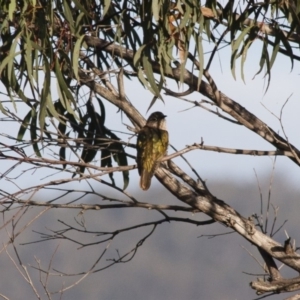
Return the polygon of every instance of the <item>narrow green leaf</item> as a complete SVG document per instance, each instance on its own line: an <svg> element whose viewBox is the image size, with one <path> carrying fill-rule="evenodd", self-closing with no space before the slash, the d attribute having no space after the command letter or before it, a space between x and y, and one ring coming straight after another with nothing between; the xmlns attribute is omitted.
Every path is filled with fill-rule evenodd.
<svg viewBox="0 0 300 300"><path fill-rule="evenodd" d="M251 45L253 43L249 40L245 41L242 51L241 58L241 77L244 83L245 83L244 70L244 66L247 56L248 49Z"/></svg>
<svg viewBox="0 0 300 300"><path fill-rule="evenodd" d="M204 25L205 32L208 38L209 43L210 42L212 35L211 31L211 27L210 20L205 18L204 21L204 23L205 27Z"/></svg>
<svg viewBox="0 0 300 300"><path fill-rule="evenodd" d="M159 0L152 0L152 10L153 16L156 22L159 22L159 18L160 20L159 15L160 9Z"/></svg>
<svg viewBox="0 0 300 300"><path fill-rule="evenodd" d="M7 65L10 60L13 59L10 55L6 56L2 61L0 67L0 76L2 72ZM19 51L18 55L20 53Z"/></svg>
<svg viewBox="0 0 300 300"><path fill-rule="evenodd" d="M108 11L110 7L111 3L111 0L104 0L103 16L104 17Z"/></svg>
<svg viewBox="0 0 300 300"><path fill-rule="evenodd" d="M250 26L246 28L245 28L236 40L232 41L232 47L231 64L231 71L234 79L236 80L235 68L236 60L238 56L238 50L244 38L249 32L252 27Z"/></svg>
<svg viewBox="0 0 300 300"><path fill-rule="evenodd" d="M288 54L289 59L290 57L291 63L291 71L293 68L294 64L293 55L293 51L290 44L289 43L288 39L280 29L279 31L279 35L282 42Z"/></svg>
<svg viewBox="0 0 300 300"><path fill-rule="evenodd" d="M13 16L16 9L16 1L14 0L10 0L9 4L8 11L9 20L12 21L13 21Z"/></svg>
<svg viewBox="0 0 300 300"><path fill-rule="evenodd" d="M89 16L89 13L88 12L80 2L81 1L75 0L73 0L74 3L77 8L81 11L87 16Z"/></svg>
<svg viewBox="0 0 300 300"><path fill-rule="evenodd" d="M150 83L151 89L149 89L155 96L161 98L160 93L160 92L157 85L156 84L154 75L152 66L147 55L144 55L142 58L144 72L148 80L149 84L146 86L150 87L149 86Z"/></svg>
<svg viewBox="0 0 300 300"><path fill-rule="evenodd" d="M8 77L9 84L10 84L7 89L10 99L16 112L17 112L17 106L15 102L15 96L14 92L15 90L20 97L21 95L19 94L23 94L20 89L20 87L17 81L15 74L15 72L11 72L10 77ZM22 99L23 101L23 98Z"/></svg>
<svg viewBox="0 0 300 300"><path fill-rule="evenodd" d="M158 97L156 96L154 96L150 103L149 107L147 109L147 113L155 103ZM160 91L164 83L164 80L162 76L161 77L158 85L159 89ZM160 99L164 102L163 98Z"/></svg>
<svg viewBox="0 0 300 300"><path fill-rule="evenodd" d="M200 65L198 76L197 88L199 91L199 89L201 82L204 70L204 54L202 42L202 36L199 34L194 34L195 44L196 42L196 48L198 56L198 58Z"/></svg>
<svg viewBox="0 0 300 300"><path fill-rule="evenodd" d="M101 167L112 167L111 152L107 149L102 149L101 154Z"/></svg>
<svg viewBox="0 0 300 300"><path fill-rule="evenodd" d="M51 93L48 93L47 98L47 110L49 111L49 115L52 117L53 117L59 121L60 122L64 122L61 118L59 114L56 110L54 105L53 102L52 98Z"/></svg>
<svg viewBox="0 0 300 300"><path fill-rule="evenodd" d="M75 27L76 32L76 36L79 35L81 30L82 26L80 25L81 21L85 15L84 11L83 13L82 11L78 16L76 20Z"/></svg>
<svg viewBox="0 0 300 300"><path fill-rule="evenodd" d="M111 153L115 161L120 166L127 166L128 164L127 157L126 153L122 144L118 143L112 143L110 147ZM123 183L124 181L123 187L124 191L126 189L129 183L129 171L124 171L122 172L123 176ZM111 138L115 140L119 140L118 136L117 136L109 130L108 129L108 134Z"/></svg>
<svg viewBox="0 0 300 300"><path fill-rule="evenodd" d="M236 62L237 51L236 49L233 53L232 51L231 60L231 72L234 79L236 80L235 68Z"/></svg>
<svg viewBox="0 0 300 300"><path fill-rule="evenodd" d="M61 161L65 161L66 159L65 160L66 156L66 149L64 146L60 148L59 152L59 156ZM66 164L62 164L63 169L67 168L66 167Z"/></svg>
<svg viewBox="0 0 300 300"><path fill-rule="evenodd" d="M158 97L154 96L151 101L147 109L147 114L151 108L156 102Z"/></svg>
<svg viewBox="0 0 300 300"><path fill-rule="evenodd" d="M270 61L270 67L271 69L275 61L277 55L280 48L280 36L278 35L276 35L275 38L273 49Z"/></svg>
<svg viewBox="0 0 300 300"><path fill-rule="evenodd" d="M78 74L79 56L81 44L83 39L84 39L85 35L82 35L76 42L74 48L72 60L73 62L73 69L74 75L78 82L80 82L80 79Z"/></svg>
<svg viewBox="0 0 300 300"><path fill-rule="evenodd" d="M56 58L55 63L55 72L57 77L58 89L59 94L63 105L67 110L67 111L75 116L75 118L79 118L76 115L75 111L72 109L69 102L71 101L74 105L76 108L76 103L74 99L72 94L69 89L61 72L61 71L58 60Z"/></svg>
<svg viewBox="0 0 300 300"><path fill-rule="evenodd" d="M49 96L50 92L51 79L51 75L50 68L47 57L44 56L44 60L43 58L44 63L45 71L43 87L42 89L40 103L39 122L41 132L41 136L43 134L44 124L45 126L45 121L47 113L47 100Z"/></svg>
<svg viewBox="0 0 300 300"><path fill-rule="evenodd" d="M232 42L232 52L233 52L239 48L241 43L246 35L248 34L252 27L253 26L251 26L244 28L244 29L237 39L236 40Z"/></svg>
<svg viewBox="0 0 300 300"><path fill-rule="evenodd" d="M101 152L101 167L112 167L112 163L111 154L109 150L105 149L104 148ZM113 177L113 173L111 173L113 172L109 173L109 176L111 180L113 185L115 186L115 182Z"/></svg>
<svg viewBox="0 0 300 300"><path fill-rule="evenodd" d="M72 11L67 2L68 1L63 1L64 10L64 14L69 24L71 32L74 34L75 34L74 22L73 18Z"/></svg>
<svg viewBox="0 0 300 300"><path fill-rule="evenodd" d="M95 124L94 122L90 122L87 132L87 138L82 151L81 160L87 163L91 162L94 158L97 152L97 150L89 146L93 146L95 141L95 130L96 132ZM83 173L84 173L85 169L84 165L80 167L80 172Z"/></svg>
<svg viewBox="0 0 300 300"><path fill-rule="evenodd" d="M101 99L96 95L96 98L99 104L100 110L100 114L104 124L105 122L106 116L105 107Z"/></svg>
<svg viewBox="0 0 300 300"><path fill-rule="evenodd" d="M150 85L149 87L149 83L144 76L144 73L142 69L140 68L139 67L137 74L138 78L144 86L145 87L147 87L151 93L153 93L155 95L154 89L153 91Z"/></svg>
<svg viewBox="0 0 300 300"><path fill-rule="evenodd" d="M34 61L36 62L33 69L33 75L35 80L37 84L38 87L39 85L39 70L38 65L39 53L37 49L35 47L34 56Z"/></svg>
<svg viewBox="0 0 300 300"><path fill-rule="evenodd" d="M32 108L32 104L29 102L33 99L26 97L22 89L19 84L17 79L15 75L15 72L12 72L11 75L10 82L10 86L13 87L14 90L17 94L22 100L25 103L30 107ZM8 90L10 97L16 111L17 111L17 106L14 100L14 96L12 95L11 90Z"/></svg>
<svg viewBox="0 0 300 300"><path fill-rule="evenodd" d="M9 55L5 57L1 63L0 68L0 75L5 67L9 64L8 73L8 77L11 77L11 74L14 61L14 57L17 56L22 53L21 51L15 52L16 46L17 46L18 38L16 38L11 47L9 53ZM19 38L19 35L18 36Z"/></svg>
<svg viewBox="0 0 300 300"><path fill-rule="evenodd" d="M27 72L30 83L32 87L34 86L33 79L33 72L32 67L34 62L32 58L32 50L33 52L32 44L30 41L30 32L29 34L26 30L26 38L25 36L26 44L25 53L25 57Z"/></svg>
<svg viewBox="0 0 300 300"><path fill-rule="evenodd" d="M266 93L269 87L271 79L271 73L270 60L268 51L267 47L268 43L268 38L266 35L265 40L266 47L265 45L266 48L265 51L266 60L265 58L266 66L267 70L265 76L267 76L268 79L267 84L266 90L265 93Z"/></svg>
<svg viewBox="0 0 300 300"><path fill-rule="evenodd" d="M65 110L67 110L71 115L75 114L72 109L66 96L62 91L60 87L58 80L57 83L57 91L59 96L59 100Z"/></svg>
<svg viewBox="0 0 300 300"><path fill-rule="evenodd" d="M133 64L137 69L139 66L139 65L141 58L142 53L146 46L147 45L142 45L137 51L134 56L133 63Z"/></svg>
<svg viewBox="0 0 300 300"><path fill-rule="evenodd" d="M7 115L7 111L3 106L0 100L0 111L5 115Z"/></svg>
<svg viewBox="0 0 300 300"><path fill-rule="evenodd" d="M189 23L190 23L192 13L192 9L190 5L188 4L191 3L187 1L186 4L185 8L186 8L185 12L182 19L181 18L179 26L181 32L182 29L185 29L188 24Z"/></svg>
<svg viewBox="0 0 300 300"><path fill-rule="evenodd" d="M32 114L32 110L30 110L26 115L22 122L20 126L20 128L18 132L17 139L18 141L22 141L25 133L29 124L30 124L30 122Z"/></svg>
<svg viewBox="0 0 300 300"><path fill-rule="evenodd" d="M260 59L260 63L259 61L260 68L256 74L255 73L254 77L259 74L260 74L265 64L266 60L267 46L265 41L263 44L261 57Z"/></svg>
<svg viewBox="0 0 300 300"><path fill-rule="evenodd" d="M31 140L35 154L39 157L43 157L42 156L39 150L38 146L37 131L37 116L35 112L34 111L30 111L32 112L32 117L31 121L30 130Z"/></svg>

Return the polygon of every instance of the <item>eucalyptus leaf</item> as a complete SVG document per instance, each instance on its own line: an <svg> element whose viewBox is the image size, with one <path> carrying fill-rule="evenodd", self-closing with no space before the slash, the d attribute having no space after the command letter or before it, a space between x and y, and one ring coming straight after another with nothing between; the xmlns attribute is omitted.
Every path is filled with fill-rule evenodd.
<svg viewBox="0 0 300 300"><path fill-rule="evenodd" d="M86 35L82 35L76 42L74 47L72 60L73 64L73 67L74 75L78 82L80 82L80 77L79 79L78 71L79 57L81 44L85 36Z"/></svg>

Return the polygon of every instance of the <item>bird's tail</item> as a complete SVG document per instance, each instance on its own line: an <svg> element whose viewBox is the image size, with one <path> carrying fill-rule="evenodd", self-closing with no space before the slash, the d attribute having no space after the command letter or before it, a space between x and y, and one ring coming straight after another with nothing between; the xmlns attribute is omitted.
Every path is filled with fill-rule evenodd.
<svg viewBox="0 0 300 300"><path fill-rule="evenodd" d="M151 172L151 173L145 170L144 169L141 173L140 182L140 186L142 190L148 190L151 184L151 179L153 175L153 172Z"/></svg>

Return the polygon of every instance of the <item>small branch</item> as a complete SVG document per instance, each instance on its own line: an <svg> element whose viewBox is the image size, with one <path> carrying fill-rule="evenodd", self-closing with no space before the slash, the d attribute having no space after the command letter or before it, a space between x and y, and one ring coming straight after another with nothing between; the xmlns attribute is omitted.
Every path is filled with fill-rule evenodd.
<svg viewBox="0 0 300 300"><path fill-rule="evenodd" d="M108 172L125 171L134 168L134 166L111 167L101 167L93 165L88 163L80 162L75 162L63 160L56 160L45 158L23 157L18 157L6 155L2 152L0 152L0 159L17 161L21 163L36 164L39 166L45 167L49 168L48 163L51 167L51 165L68 165L80 167L84 167L101 171Z"/></svg>
<svg viewBox="0 0 300 300"><path fill-rule="evenodd" d="M21 245L33 244L55 239L62 239L67 240L80 246L79 249L96 245L102 244L109 241L114 239L119 234L140 228L151 226L157 226L164 223L168 223L172 221L177 222L182 222L192 224L198 226L202 226L209 225L215 223L214 219L202 221L193 220L188 218L183 218L166 216L166 217L157 221L146 222L131 226L122 228L114 231L107 231L103 232L95 231L89 231L85 229L81 229L70 225L61 220L57 220L68 228L62 230L54 231L50 230L54 233L52 234L48 234L37 232L42 235L42 240L24 243ZM80 242L67 236L66 233L71 232L69 231L74 231L79 233L90 234L93 236L98 236L102 238L97 241L90 243L86 243Z"/></svg>
<svg viewBox="0 0 300 300"><path fill-rule="evenodd" d="M213 146L208 146L201 144L199 144L195 143L195 144L188 146L185 148L175 153L166 156L161 159L162 162L165 161L169 160L186 153L197 149L222 153L241 155L265 156L284 156L293 157L293 156L292 152L288 151L283 151L277 150L273 151L263 150L256 150L238 149L228 148Z"/></svg>
<svg viewBox="0 0 300 300"><path fill-rule="evenodd" d="M202 181L201 177L200 176L196 170L193 166L187 159L185 156L181 155L181 157L189 167L194 174L196 175L197 179ZM174 146L170 145L169 146L176 152L178 151ZM203 144L202 142L201 144Z"/></svg>
<svg viewBox="0 0 300 300"><path fill-rule="evenodd" d="M282 278L282 277L274 260L268 253L259 247L257 247L257 248L265 262L268 269L269 275L270 273L271 280L277 280Z"/></svg>
<svg viewBox="0 0 300 300"><path fill-rule="evenodd" d="M198 86L199 79L192 73L186 70L183 74L181 67L172 68L172 74L168 74L165 76L175 80L181 81L198 92L209 98L225 112L231 116L237 121L276 147L278 150L290 152L291 148L300 157L300 151L291 144L288 144L287 141L278 134L253 114L248 111L238 103L231 99L221 92L219 92L219 99L210 85L203 80L200 82L200 86ZM87 74L80 70L79 73L82 83L89 87L96 93L103 97L116 106L123 109L127 116L139 127L143 126L145 121L137 110L129 103L124 104L124 101L110 93L109 90L98 84ZM120 57L129 63L133 63L134 51L118 45L107 42L99 38L89 36L85 36L85 42L91 47L101 51ZM154 73L161 74L161 67L157 61L151 61L151 63ZM287 155L291 160L297 164L300 164L294 157Z"/></svg>
<svg viewBox="0 0 300 300"><path fill-rule="evenodd" d="M198 209L212 218L216 221L220 222L234 230L250 242L260 247L272 256L293 269L299 271L300 267L299 255L295 253L293 256L286 255L281 244L256 229L254 223L243 217L231 207L221 200L206 193L205 195L200 195L180 182L169 171L159 167L155 174L156 178L176 197L180 200L194 208ZM284 151L289 151L290 149L285 140L259 119L237 103L220 92L222 100L221 109L229 114L242 124L272 144L278 149ZM145 124L145 120L132 104L115 96L104 87L92 80L89 75L80 70L79 73L81 79L81 83L91 88L94 92L108 100L112 104L122 109L129 119L139 128ZM85 40L88 45L102 51L108 52L114 55L119 56L128 61L132 61L134 55L133 51L127 49L121 46L110 44L98 38L85 36ZM193 85L197 89L198 78L190 72L186 71L182 74L181 68L172 68L172 74L166 76L171 78L180 80L183 76L183 81L189 86ZM202 80L198 91L213 101L216 101L215 96L210 86ZM157 62L151 61L154 72L158 73L162 70ZM296 152L300 152L295 146L290 145ZM290 158L297 163L293 157Z"/></svg>
<svg viewBox="0 0 300 300"><path fill-rule="evenodd" d="M273 292L278 293L295 291L300 289L300 276L290 279L283 279L273 280L269 282L263 281L254 281L250 283L250 286L257 291L257 294L261 295L261 294Z"/></svg>
<svg viewBox="0 0 300 300"><path fill-rule="evenodd" d="M98 204L56 204L47 202L39 201L29 201L17 199L12 199L14 200L1 201L0 204L8 204L17 203L21 204L25 206L36 206L54 208L58 208L79 209L84 211L91 210L116 209L121 208L133 208L131 207L144 208L150 210L162 210L183 211L195 213L200 211L193 208L176 205L158 205L140 202L128 202L120 204L108 204L104 205Z"/></svg>

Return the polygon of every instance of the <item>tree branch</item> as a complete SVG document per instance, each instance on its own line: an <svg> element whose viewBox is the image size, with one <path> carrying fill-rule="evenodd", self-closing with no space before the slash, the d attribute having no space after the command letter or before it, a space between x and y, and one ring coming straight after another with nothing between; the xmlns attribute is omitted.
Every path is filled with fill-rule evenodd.
<svg viewBox="0 0 300 300"><path fill-rule="evenodd" d="M181 67L172 69L173 73L164 75L179 82L182 77L185 84L212 100L216 105L250 130L254 132L273 145L279 150L284 151L294 151L297 156L300 157L300 152L296 147L289 143L266 124L239 104L221 92L219 94L220 99L216 99L216 94L211 86L202 80L198 89L199 78L185 69L183 76ZM124 59L132 64L134 55L134 52L121 46L107 42L99 38L87 36L85 38L86 43L91 47L95 47L99 51L104 51ZM82 76L82 70L81 75L84 83L92 88L96 87L98 93L107 99L107 97L112 98L105 89L95 85L96 83L88 79L86 75ZM151 61L152 67L155 73L160 74L161 70L160 66L156 61ZM144 123L139 113L136 118L137 124L141 127ZM116 98L109 100L115 104L119 104L118 107L121 107L120 99ZM298 164L297 160L293 157L289 157L297 164ZM133 106L129 108L131 112L135 110Z"/></svg>
<svg viewBox="0 0 300 300"><path fill-rule="evenodd" d="M261 294L273 292L278 293L295 291L300 289L300 277L294 277L296 278L288 279L281 279L273 280L269 282L263 281L254 281L250 283L250 286L257 291L257 294Z"/></svg>
<svg viewBox="0 0 300 300"><path fill-rule="evenodd" d="M164 169L160 168L155 173L157 178L175 197L194 208L199 210L216 220L231 228L241 235L249 241L262 249L268 254L294 269L300 272L300 256L296 253L291 254L286 254L283 247L268 236L257 230L252 222L241 216L232 208L220 200L212 196L208 190L203 185L202 192L199 188L196 193L173 177L171 173ZM145 120L130 102L117 97L107 89L94 81L90 80L87 74L81 71L79 73L83 83L89 87L96 93L103 97L113 104L122 109L133 123L140 127L145 124ZM259 126L258 131L262 136L266 132L265 138L271 140L281 148L286 145L286 142L274 132L275 136L279 138L280 142L272 136L269 132L273 133L273 131L253 115L249 113L240 105L236 104L232 100L221 94L222 99L221 103L226 103L232 105L237 111L237 113L232 113L254 130ZM125 51L122 47L115 47L116 52L115 55L122 53L124 56L128 56L130 52ZM206 84L204 87L206 91L211 91L211 88ZM246 121L252 119L255 125ZM175 74L179 75L176 68ZM194 83L197 84L197 79Z"/></svg>

